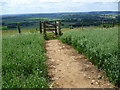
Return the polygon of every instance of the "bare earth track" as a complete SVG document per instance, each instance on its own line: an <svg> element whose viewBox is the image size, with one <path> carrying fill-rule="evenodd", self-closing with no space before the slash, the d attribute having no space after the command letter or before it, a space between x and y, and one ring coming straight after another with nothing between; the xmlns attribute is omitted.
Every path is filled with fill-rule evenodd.
<svg viewBox="0 0 120 90"><path fill-rule="evenodd" d="M50 88L110 88L115 87L110 83L109 83L107 79L102 75L101 71L100 71L93 65L92 64L84 55L78 53L75 49L68 45L64 44L58 40L50 40L46 41L46 48L47 52L46 55L48 58L47 63L49 67L49 75L51 78L52 85L51 83Z"/></svg>

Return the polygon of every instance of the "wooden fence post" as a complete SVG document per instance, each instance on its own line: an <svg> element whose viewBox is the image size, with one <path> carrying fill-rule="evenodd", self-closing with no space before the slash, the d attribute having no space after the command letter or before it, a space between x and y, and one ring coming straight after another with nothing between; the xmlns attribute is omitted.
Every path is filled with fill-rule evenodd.
<svg viewBox="0 0 120 90"><path fill-rule="evenodd" d="M40 24L38 25L40 25L39 30L40 28L40 34L42 34L42 22L40 20Z"/></svg>
<svg viewBox="0 0 120 90"><path fill-rule="evenodd" d="M21 33L20 24L17 24L19 35Z"/></svg>

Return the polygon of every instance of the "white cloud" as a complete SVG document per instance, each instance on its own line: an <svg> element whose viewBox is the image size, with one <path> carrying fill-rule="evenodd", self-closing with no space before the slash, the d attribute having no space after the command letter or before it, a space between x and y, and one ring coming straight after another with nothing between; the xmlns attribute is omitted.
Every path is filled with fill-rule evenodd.
<svg viewBox="0 0 120 90"><path fill-rule="evenodd" d="M1 0L0 2L4 2L13 3L24 3L37 2L64 2L62 3L67 2L118 2L120 0Z"/></svg>
<svg viewBox="0 0 120 90"><path fill-rule="evenodd" d="M83 0L3 0L1 1L0 1L3 5L3 14L14 13L45 13L60 12L76 12L87 11L102 10L117 10L117 2L115 3L112 1L116 1L114 0L108 0L111 1L111 3L106 1L109 1L107 0L102 1L104 0L99 1L101 0L91 0L87 1ZM100 7L97 6L102 6Z"/></svg>
<svg viewBox="0 0 120 90"><path fill-rule="evenodd" d="M38 0L36 1L43 2L118 2L120 0Z"/></svg>
<svg viewBox="0 0 120 90"><path fill-rule="evenodd" d="M40 2L63 2L65 0L37 0Z"/></svg>
<svg viewBox="0 0 120 90"><path fill-rule="evenodd" d="M118 2L120 0L72 0L72 2Z"/></svg>

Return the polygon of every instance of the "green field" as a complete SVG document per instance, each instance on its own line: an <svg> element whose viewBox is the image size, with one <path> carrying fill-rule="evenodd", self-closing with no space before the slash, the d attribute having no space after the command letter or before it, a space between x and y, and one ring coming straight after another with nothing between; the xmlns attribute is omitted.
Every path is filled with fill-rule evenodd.
<svg viewBox="0 0 120 90"><path fill-rule="evenodd" d="M2 45L2 80L3 84L2 87L5 88L47 88L49 83L48 81L47 70L47 65L45 64L46 58L44 55L45 51L44 46L44 40L43 36L37 33L23 33L23 34L5 35L3 36Z"/></svg>
<svg viewBox="0 0 120 90"><path fill-rule="evenodd" d="M108 28L110 29L103 28L99 28L93 29L88 28L83 30L73 30L65 32L61 38L62 42L67 43L71 45L77 50L81 53L83 53L89 58L91 62L99 68L103 70L104 70L104 72L108 77L110 81L116 85L119 85L120 83L120 62L118 58L118 53L119 55L118 48L118 28L116 27L112 28Z"/></svg>

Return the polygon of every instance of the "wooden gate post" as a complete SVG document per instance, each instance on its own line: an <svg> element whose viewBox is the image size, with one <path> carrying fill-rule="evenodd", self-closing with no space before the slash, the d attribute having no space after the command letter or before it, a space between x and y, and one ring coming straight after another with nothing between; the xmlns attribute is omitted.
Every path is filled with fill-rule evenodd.
<svg viewBox="0 0 120 90"><path fill-rule="evenodd" d="M20 24L17 24L17 26L19 34L21 33Z"/></svg>
<svg viewBox="0 0 120 90"><path fill-rule="evenodd" d="M57 21L58 29L59 36L60 35L62 35L61 31L60 22L61 21Z"/></svg>
<svg viewBox="0 0 120 90"><path fill-rule="evenodd" d="M43 22L44 28L44 34L46 37L46 21Z"/></svg>
<svg viewBox="0 0 120 90"><path fill-rule="evenodd" d="M57 21L55 21L55 35L59 34L57 32Z"/></svg>
<svg viewBox="0 0 120 90"><path fill-rule="evenodd" d="M40 34L42 34L42 22L40 20L40 24L38 25L40 25L39 30L40 30Z"/></svg>

